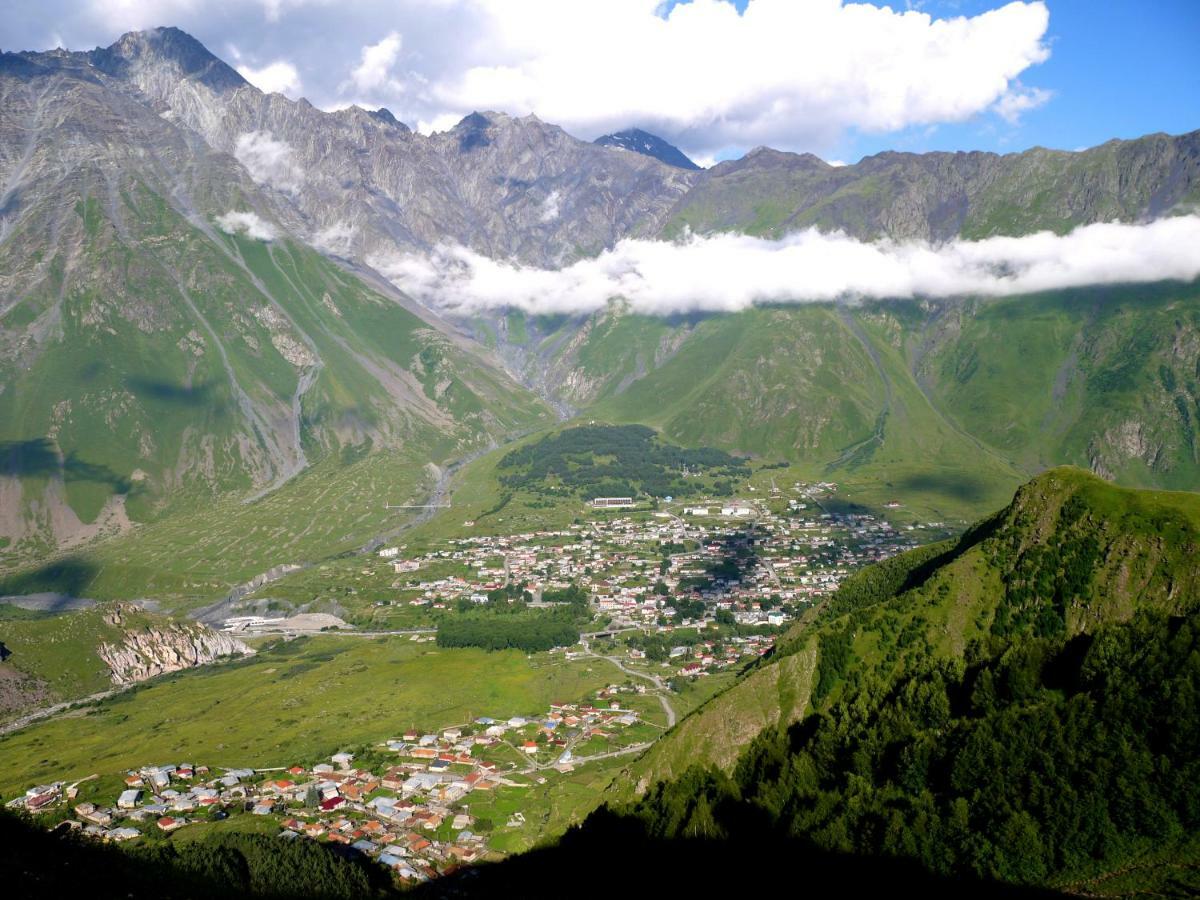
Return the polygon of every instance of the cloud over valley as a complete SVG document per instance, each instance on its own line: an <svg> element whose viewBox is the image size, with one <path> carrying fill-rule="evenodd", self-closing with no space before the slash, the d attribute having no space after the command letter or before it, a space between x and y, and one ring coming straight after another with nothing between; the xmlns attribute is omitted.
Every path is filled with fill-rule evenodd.
<svg viewBox="0 0 1200 900"><path fill-rule="evenodd" d="M995 237L977 241L956 240L942 244L885 241L866 242L809 228L776 240L729 234L692 236L676 242L627 239L598 255L556 270L529 267L490 258L460 246L441 246L431 253L373 257L368 262L406 292L432 307L458 313L514 308L534 314L590 313L619 298L637 312L662 315L693 311L737 311L759 304L926 297L1005 296L1099 284L1130 283L1200 278L1200 217L1190 214L1142 224L1104 223L1081 227L1066 235L1043 232L1020 237Z"/></svg>

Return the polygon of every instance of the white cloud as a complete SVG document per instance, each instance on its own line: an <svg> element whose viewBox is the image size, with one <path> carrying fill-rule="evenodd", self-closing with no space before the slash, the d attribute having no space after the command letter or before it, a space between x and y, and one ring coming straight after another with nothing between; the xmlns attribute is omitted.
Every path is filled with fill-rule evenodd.
<svg viewBox="0 0 1200 900"><path fill-rule="evenodd" d="M995 103L994 110L999 116L1011 125L1018 124L1023 114L1044 105L1055 96L1052 91L1040 88L1028 88L1018 82Z"/></svg>
<svg viewBox="0 0 1200 900"><path fill-rule="evenodd" d="M269 241L273 240L278 236L275 227L251 211L231 211L216 218L216 223L222 230L231 235L242 233L255 240Z"/></svg>
<svg viewBox="0 0 1200 900"><path fill-rule="evenodd" d="M285 142L276 140L270 132L253 131L238 135L233 155L248 171L255 181L288 193L296 193L304 181L304 173L294 160L292 148Z"/></svg>
<svg viewBox="0 0 1200 900"><path fill-rule="evenodd" d="M400 33L392 32L377 43L362 48L359 65L351 71L351 82L358 91L368 93L386 88L389 92L401 92L404 86L391 78L391 69L399 55L402 44Z"/></svg>
<svg viewBox="0 0 1200 900"><path fill-rule="evenodd" d="M548 223L557 219L560 214L560 193L557 189L549 193L541 204L540 219L541 223Z"/></svg>
<svg viewBox="0 0 1200 900"><path fill-rule="evenodd" d="M465 39L448 64L415 88L430 106L461 113L477 109L500 109L518 115L530 112L589 136L635 123L662 132L699 156L727 145L828 146L848 128L875 133L971 118L1000 102L1023 71L1049 57L1044 39L1050 14L1043 2L1013 3L977 16L934 19L930 14L827 0L751 0L743 14L722 0L694 0L660 15L658 0L468 0L466 6L476 10L487 41Z"/></svg>
<svg viewBox="0 0 1200 900"><path fill-rule="evenodd" d="M1143 224L1093 224L1063 236L1048 233L931 245L927 243L863 242L838 233L825 235L812 228L775 241L731 234L692 238L676 243L626 239L611 250L556 271L535 269L490 259L462 247L442 247L430 256L411 255L367 260L400 288L433 307L461 312L512 307L535 313L588 313L619 297L635 311L654 315L691 311L737 311L756 304L971 295L1002 296L1088 285L1200 278L1200 216L1181 216Z"/></svg>
<svg viewBox="0 0 1200 900"><path fill-rule="evenodd" d="M337 222L332 225L315 233L310 240L312 246L319 250L339 256L348 256L352 246L352 242L357 230L349 223Z"/></svg>
<svg viewBox="0 0 1200 900"><path fill-rule="evenodd" d="M281 93L295 100L302 95L302 83L297 69L290 62L279 60L257 69L247 65L237 65L237 71L254 86L267 93Z"/></svg>
<svg viewBox="0 0 1200 900"><path fill-rule="evenodd" d="M39 0L39 30L7 36L8 47L45 41L47 20L76 48L111 42L123 29L175 23L216 48L235 42L252 60L276 60L260 68L243 65L242 74L264 89L299 95L301 72L309 99L322 108L350 98L367 107L388 106L402 120L428 132L478 109L499 109L519 116L532 112L585 138L635 125L661 134L697 159L759 144L827 153L847 131L880 133L960 121L982 113L1014 115L1043 100L1036 87L1019 87L1019 80L1047 58L1049 13L1043 0L1009 3L979 14L937 18L927 12L829 0L750 0L742 14L726 0L689 0L669 7L660 0L344 0L89 0Z"/></svg>

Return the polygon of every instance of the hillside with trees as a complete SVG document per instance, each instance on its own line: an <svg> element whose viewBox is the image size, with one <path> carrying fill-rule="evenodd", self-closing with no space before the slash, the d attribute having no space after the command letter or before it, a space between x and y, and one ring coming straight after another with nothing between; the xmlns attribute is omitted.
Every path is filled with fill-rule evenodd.
<svg viewBox="0 0 1200 900"><path fill-rule="evenodd" d="M1200 769L1200 570L1200 497L1119 489L1076 469L1048 471L1019 491L1010 506L953 542L924 548L854 575L814 619L796 626L757 670L686 719L627 773L645 793L616 807L660 839L720 839L733 835L799 843L813 851L905 858L933 874L1062 887L1083 882L1102 889L1112 873L1148 866L1158 878L1167 867L1194 889L1200 802L1194 780Z"/></svg>

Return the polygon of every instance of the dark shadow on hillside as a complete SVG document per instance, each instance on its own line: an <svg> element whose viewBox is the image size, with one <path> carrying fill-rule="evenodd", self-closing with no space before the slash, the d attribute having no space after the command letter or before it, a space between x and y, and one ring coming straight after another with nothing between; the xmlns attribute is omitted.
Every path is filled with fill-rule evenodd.
<svg viewBox="0 0 1200 900"><path fill-rule="evenodd" d="M192 845L160 842L120 847L83 839L63 828L52 834L8 812L0 812L0 881L7 897L56 897L86 895L90 900L252 897L289 898L492 897L505 898L622 897L741 897L765 890L793 896L895 896L917 891L922 898L999 897L1052 897L1050 892L977 881L940 879L905 861L817 853L792 842L689 840L663 840L648 836L637 822L601 809L584 828L571 830L557 846L514 856L502 862L460 868L409 893L396 889L384 868L336 846L307 840L285 841L273 836L228 834Z"/></svg>
<svg viewBox="0 0 1200 900"><path fill-rule="evenodd" d="M46 564L38 568L12 574L0 579L0 596L15 596L45 593L64 595L72 598L82 596L99 571L98 567L83 557L69 556Z"/></svg>
<svg viewBox="0 0 1200 900"><path fill-rule="evenodd" d="M129 493L131 486L130 480L104 465L92 463L80 458L74 451L67 453L60 461L56 445L48 438L40 437L26 440L0 442L0 472L15 477L38 477L51 478L61 473L65 481L84 481L107 485L114 493Z"/></svg>
<svg viewBox="0 0 1200 900"><path fill-rule="evenodd" d="M895 486L900 493L914 491L934 494L966 503L982 503L987 497L986 482L975 476L963 472L943 474L925 473L913 475L897 480Z"/></svg>
<svg viewBox="0 0 1200 900"><path fill-rule="evenodd" d="M972 880L942 879L905 860L831 854L813 850L798 841L762 839L661 839L647 834L640 822L602 808L591 816L582 828L573 829L555 846L511 857L502 862L464 868L418 889L411 895L419 898L484 897L559 898L564 896L673 897L743 897L762 892L791 896L912 896L927 898L996 897L1051 897L1050 892Z"/></svg>
<svg viewBox="0 0 1200 900"><path fill-rule="evenodd" d="M137 376L128 376L126 380L126 386L135 393L150 399L182 407L194 408L208 405L213 401L214 385L211 381L191 386L186 386L163 380Z"/></svg>
<svg viewBox="0 0 1200 900"><path fill-rule="evenodd" d="M365 859L349 848L304 840L289 842L268 835L228 834L201 842L194 847L158 841L122 847L83 838L63 827L50 832L6 811L0 811L0 885L6 898L47 898L85 896L91 900L203 900L238 897L285 898L379 898L400 896L385 869Z"/></svg>

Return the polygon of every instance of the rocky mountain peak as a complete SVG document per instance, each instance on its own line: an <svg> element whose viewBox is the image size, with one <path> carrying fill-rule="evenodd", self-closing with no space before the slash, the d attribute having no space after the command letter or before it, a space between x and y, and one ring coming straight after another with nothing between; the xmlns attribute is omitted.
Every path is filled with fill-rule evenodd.
<svg viewBox="0 0 1200 900"><path fill-rule="evenodd" d="M680 169L697 171L702 168L676 147L663 139L639 128L630 128L625 130L602 136L594 141L597 145L627 150L645 155Z"/></svg>
<svg viewBox="0 0 1200 900"><path fill-rule="evenodd" d="M391 111L384 107L378 109L373 111L367 111L367 115L387 125L401 130L407 132L412 130L406 124L398 120Z"/></svg>
<svg viewBox="0 0 1200 900"><path fill-rule="evenodd" d="M195 80L220 93L235 90L249 84L239 73L210 52L200 41L176 27L159 27L151 29L126 33L109 47L92 51L93 63L103 70L119 74L124 68L136 71L160 70L175 77Z"/></svg>

